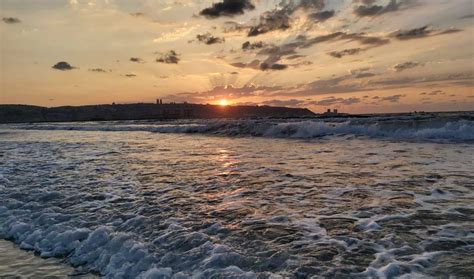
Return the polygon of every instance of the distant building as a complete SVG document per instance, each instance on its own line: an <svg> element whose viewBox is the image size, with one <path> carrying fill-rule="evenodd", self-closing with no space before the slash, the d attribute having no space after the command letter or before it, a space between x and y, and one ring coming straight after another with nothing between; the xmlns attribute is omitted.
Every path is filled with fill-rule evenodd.
<svg viewBox="0 0 474 279"><path fill-rule="evenodd" d="M327 108L326 112L323 113L324 116L336 116L343 115L337 111L339 110L337 109L332 109L334 110L328 109Z"/></svg>

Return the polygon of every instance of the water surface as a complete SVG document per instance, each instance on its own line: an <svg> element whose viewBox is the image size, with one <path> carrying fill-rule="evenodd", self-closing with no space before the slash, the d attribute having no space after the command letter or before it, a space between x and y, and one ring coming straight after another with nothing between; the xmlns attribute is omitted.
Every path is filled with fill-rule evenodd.
<svg viewBox="0 0 474 279"><path fill-rule="evenodd" d="M196 278L276 278L343 277L448 276L469 277L474 273L474 145L469 140L471 123L452 124L467 133L449 138L433 131L420 133L418 137L404 138L371 134L344 133L313 137L294 137L294 123L289 124L286 136L235 136L228 130L239 131L252 125L232 122L220 136L209 135L205 131L189 133L164 132L163 124L126 122L122 123L85 123L26 125L3 125L0 137L0 237L11 240L24 249L37 251L42 257L57 257L74 267L78 273L93 271L111 278L131 277ZM182 127L168 123L166 127ZM446 123L437 125L446 128Z"/></svg>

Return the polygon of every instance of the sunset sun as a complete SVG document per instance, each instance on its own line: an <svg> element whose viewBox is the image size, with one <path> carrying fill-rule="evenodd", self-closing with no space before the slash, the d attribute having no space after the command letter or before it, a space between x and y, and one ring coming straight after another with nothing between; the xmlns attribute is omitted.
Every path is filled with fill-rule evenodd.
<svg viewBox="0 0 474 279"><path fill-rule="evenodd" d="M228 101L225 99L221 99L219 102L220 105L223 106L227 106L228 105Z"/></svg>

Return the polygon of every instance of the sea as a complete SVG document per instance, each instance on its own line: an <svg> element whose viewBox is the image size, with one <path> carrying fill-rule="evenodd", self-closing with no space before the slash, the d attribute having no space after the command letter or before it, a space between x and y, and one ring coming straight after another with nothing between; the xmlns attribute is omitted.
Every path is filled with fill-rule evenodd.
<svg viewBox="0 0 474 279"><path fill-rule="evenodd" d="M0 272L7 270L13 278L38 269L33 261L43 261L51 278L84 276L111 278L470 278L474 275L474 112L407 114L336 118L144 121L0 124L0 240L0 251L9 250L17 268L8 268L12 261L0 260Z"/></svg>

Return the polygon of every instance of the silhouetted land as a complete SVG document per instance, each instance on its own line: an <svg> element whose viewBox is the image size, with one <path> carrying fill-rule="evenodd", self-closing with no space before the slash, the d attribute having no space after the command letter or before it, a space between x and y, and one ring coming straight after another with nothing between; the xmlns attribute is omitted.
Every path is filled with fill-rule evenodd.
<svg viewBox="0 0 474 279"><path fill-rule="evenodd" d="M0 123L43 122L95 121L120 120L134 120L157 119L157 120L195 118L240 118L263 117L311 117L316 115L309 110L304 108L294 108L263 106L230 106L208 105L180 103L158 104L138 103L140 104L123 104L101 105L75 106L51 107L51 108L27 105L0 105Z"/></svg>

